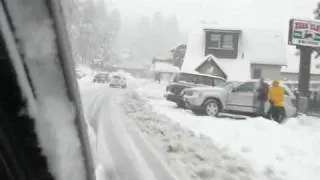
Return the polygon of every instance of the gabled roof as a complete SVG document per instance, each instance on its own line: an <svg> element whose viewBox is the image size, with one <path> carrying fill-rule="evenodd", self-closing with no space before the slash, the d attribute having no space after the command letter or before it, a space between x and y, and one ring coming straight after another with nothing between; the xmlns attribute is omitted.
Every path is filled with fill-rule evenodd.
<svg viewBox="0 0 320 180"><path fill-rule="evenodd" d="M238 80L240 81L250 79L251 71L250 67L250 63L245 59L219 59L212 55L207 55L203 60L195 69L197 69L203 64L207 61L212 61L224 72L228 79L228 81L233 80L233 81Z"/></svg>
<svg viewBox="0 0 320 180"><path fill-rule="evenodd" d="M197 67L195 68L197 72L198 70L198 69L202 67L205 63L210 62L211 62L217 66L217 68L218 68L222 71L223 75L227 80L228 76L226 73L214 59L214 56L210 55L209 55L207 56L206 56L204 61Z"/></svg>

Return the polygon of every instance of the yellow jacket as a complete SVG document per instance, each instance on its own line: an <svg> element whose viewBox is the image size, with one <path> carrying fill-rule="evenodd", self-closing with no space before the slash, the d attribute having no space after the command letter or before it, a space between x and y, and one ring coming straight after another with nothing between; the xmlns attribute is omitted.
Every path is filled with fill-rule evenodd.
<svg viewBox="0 0 320 180"><path fill-rule="evenodd" d="M285 96L284 92L284 88L278 85L278 86L273 85L270 89L268 95L268 99L274 103L272 104L276 107L284 107L284 96Z"/></svg>

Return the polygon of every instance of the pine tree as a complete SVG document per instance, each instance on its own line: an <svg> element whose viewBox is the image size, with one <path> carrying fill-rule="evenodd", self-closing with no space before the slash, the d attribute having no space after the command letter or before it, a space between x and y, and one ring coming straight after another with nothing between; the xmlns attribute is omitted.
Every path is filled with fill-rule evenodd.
<svg viewBox="0 0 320 180"><path fill-rule="evenodd" d="M318 3L317 6L316 10L315 8L314 14L316 19L320 20L320 3Z"/></svg>
<svg viewBox="0 0 320 180"><path fill-rule="evenodd" d="M106 5L104 0L100 0L95 2L91 0L82 1L73 0L69 1L64 1L64 11L66 11L65 15L68 23L68 28L73 51L73 56L75 60L83 63L90 64L96 59L99 59L107 62L113 60L116 53L115 52L113 44L115 43L115 37L120 29L120 13L113 13L117 11L113 11L110 16L107 10ZM110 21L114 21L114 19L110 20L110 17L115 18L118 23L109 23Z"/></svg>

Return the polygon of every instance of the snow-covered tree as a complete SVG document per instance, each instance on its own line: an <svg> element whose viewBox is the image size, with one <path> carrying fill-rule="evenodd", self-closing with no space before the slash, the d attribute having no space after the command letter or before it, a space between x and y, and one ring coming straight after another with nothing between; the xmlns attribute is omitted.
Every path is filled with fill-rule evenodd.
<svg viewBox="0 0 320 180"><path fill-rule="evenodd" d="M319 4L318 2L317 7L314 11L315 18L319 20L320 20L320 2Z"/></svg>
<svg viewBox="0 0 320 180"><path fill-rule="evenodd" d="M78 0L72 0L68 1L64 1L64 8L65 14L67 21L70 38L73 50L73 56L76 61L80 61L81 63L90 64L96 59L99 59L105 62L115 61L116 51L114 47L116 37L120 28L120 13L115 11L114 11L109 15L106 7L107 7L104 0L95 1L89 0L84 1ZM117 23L113 23L115 15Z"/></svg>

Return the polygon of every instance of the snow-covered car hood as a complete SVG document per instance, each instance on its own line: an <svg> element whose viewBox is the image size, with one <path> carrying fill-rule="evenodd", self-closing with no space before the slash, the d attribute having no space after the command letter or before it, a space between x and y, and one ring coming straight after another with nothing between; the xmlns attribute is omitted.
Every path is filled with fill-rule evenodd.
<svg viewBox="0 0 320 180"><path fill-rule="evenodd" d="M225 89L221 87L216 87L218 86L214 87L207 86L205 87L199 87L189 88L184 91L202 91L200 92L210 91L221 92L226 91Z"/></svg>
<svg viewBox="0 0 320 180"><path fill-rule="evenodd" d="M177 86L192 87L211 87L209 86L204 85L200 84L196 84L187 82L179 81L181 82L173 82L168 85L169 86Z"/></svg>

